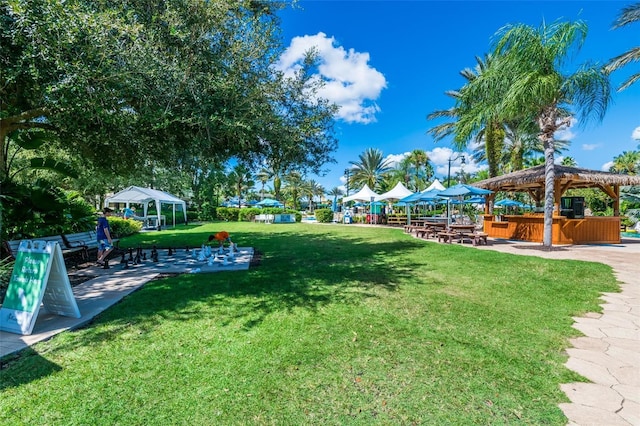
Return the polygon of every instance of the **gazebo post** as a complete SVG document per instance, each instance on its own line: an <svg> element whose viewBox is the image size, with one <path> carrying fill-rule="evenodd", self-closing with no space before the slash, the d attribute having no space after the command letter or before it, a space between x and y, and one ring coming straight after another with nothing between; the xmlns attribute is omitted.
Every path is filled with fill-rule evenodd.
<svg viewBox="0 0 640 426"><path fill-rule="evenodd" d="M563 193L562 190L562 186L559 178L556 177L556 178L554 182L554 211L556 215L560 215L561 211L561 198Z"/></svg>
<svg viewBox="0 0 640 426"><path fill-rule="evenodd" d="M613 189L615 194L614 202L613 207L613 215L616 216L620 216L620 185L614 185Z"/></svg>

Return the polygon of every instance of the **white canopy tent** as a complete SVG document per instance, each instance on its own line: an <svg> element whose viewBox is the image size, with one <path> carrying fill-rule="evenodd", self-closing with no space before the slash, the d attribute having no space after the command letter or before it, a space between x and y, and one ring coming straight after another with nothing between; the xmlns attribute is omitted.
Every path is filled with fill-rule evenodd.
<svg viewBox="0 0 640 426"><path fill-rule="evenodd" d="M402 182L398 182L394 188L376 197L376 201L389 200L399 200L408 196L414 193L408 189L404 186Z"/></svg>
<svg viewBox="0 0 640 426"><path fill-rule="evenodd" d="M427 192L435 189L436 190L442 191L446 189L445 188L440 182L437 178L436 178L430 186L422 192L426 193Z"/></svg>
<svg viewBox="0 0 640 426"><path fill-rule="evenodd" d="M348 197L344 197L342 201L344 202L353 201L360 201L369 202L373 199L375 200L379 195L370 189L366 183L362 189L355 194Z"/></svg>
<svg viewBox="0 0 640 426"><path fill-rule="evenodd" d="M161 204L171 204L173 213L173 226L175 227L176 223L175 219L176 215L176 205L182 206L185 223L187 222L186 202L177 197L166 192L154 189L135 186L131 186L105 199L105 208L110 204L121 203L126 205L127 209L132 204L143 204L143 214L146 219L148 212L148 207L150 202L155 202L158 222L160 224L161 212Z"/></svg>

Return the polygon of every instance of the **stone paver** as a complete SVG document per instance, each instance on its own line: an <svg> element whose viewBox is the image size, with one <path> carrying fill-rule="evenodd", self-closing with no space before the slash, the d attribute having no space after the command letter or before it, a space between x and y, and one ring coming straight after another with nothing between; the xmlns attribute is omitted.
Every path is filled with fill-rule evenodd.
<svg viewBox="0 0 640 426"><path fill-rule="evenodd" d="M601 262L610 265L621 284L621 293L606 293L602 295L602 313L590 313L575 319L574 327L586 336L570 339L573 347L567 349L569 358L565 366L593 382L564 384L560 386L571 402L558 405L567 417L569 426L620 426L640 425L640 239L624 239L621 244L609 245L587 245L555 247L549 251L542 248L540 244L511 241L491 241L490 245L476 248L557 259L570 259Z"/></svg>

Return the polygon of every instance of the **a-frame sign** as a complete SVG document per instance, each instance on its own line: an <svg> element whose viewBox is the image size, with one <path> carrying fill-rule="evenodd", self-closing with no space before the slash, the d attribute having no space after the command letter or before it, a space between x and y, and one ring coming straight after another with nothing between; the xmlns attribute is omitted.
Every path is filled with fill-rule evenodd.
<svg viewBox="0 0 640 426"><path fill-rule="evenodd" d="M13 271L0 313L0 330L29 336L33 330L41 305L50 313L77 318L81 317L77 304L72 291L61 249L58 243L34 240L22 240L19 246Z"/></svg>

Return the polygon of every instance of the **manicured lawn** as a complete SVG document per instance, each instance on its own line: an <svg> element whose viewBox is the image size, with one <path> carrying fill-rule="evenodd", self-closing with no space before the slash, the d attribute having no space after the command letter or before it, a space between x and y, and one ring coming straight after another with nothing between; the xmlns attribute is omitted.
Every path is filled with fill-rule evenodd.
<svg viewBox="0 0 640 426"><path fill-rule="evenodd" d="M222 223L143 234L123 240L121 245L199 246L215 231L228 230L239 246L253 246L263 254L260 265L245 272L190 274L153 281L101 315L87 328L59 335L24 352L0 370L0 424L98 425L329 424L566 424L565 418L556 405L567 400L558 385L581 378L563 367L568 338L578 334L571 328L572 316L598 310L598 293L618 289L610 268L601 264L572 261L556 261L477 250L470 246L446 245L412 239L400 230L337 225L277 225Z"/></svg>

